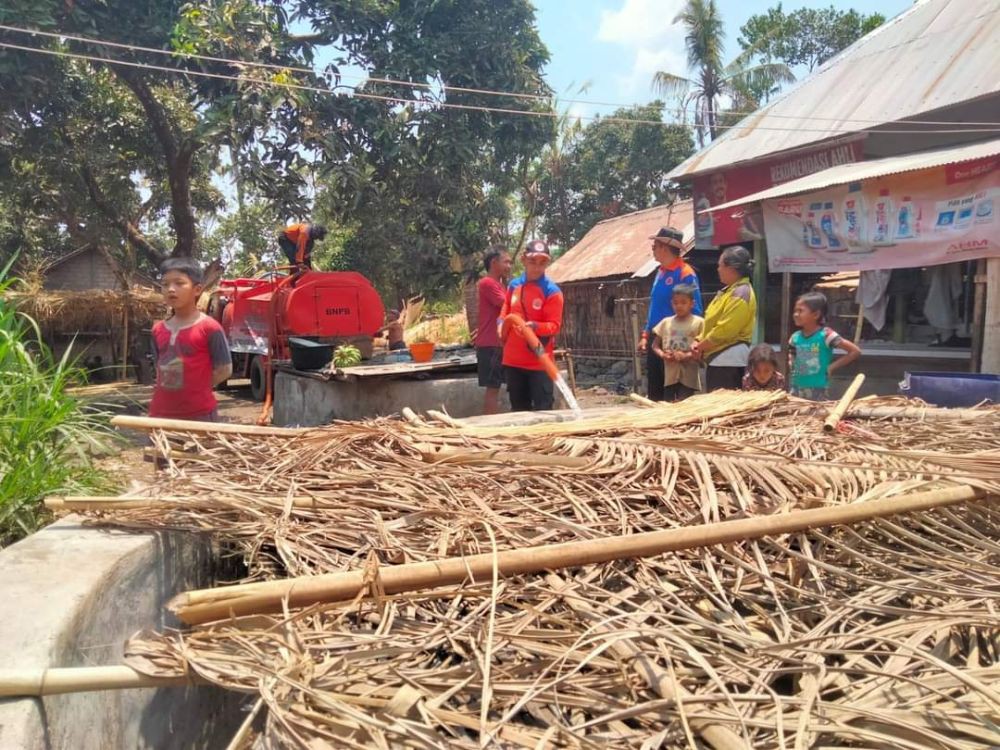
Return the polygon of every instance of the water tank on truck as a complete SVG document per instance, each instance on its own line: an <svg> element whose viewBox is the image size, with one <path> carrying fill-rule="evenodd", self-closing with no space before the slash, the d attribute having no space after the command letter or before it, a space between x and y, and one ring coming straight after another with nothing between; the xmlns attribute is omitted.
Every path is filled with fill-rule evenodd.
<svg viewBox="0 0 1000 750"><path fill-rule="evenodd" d="M371 357L374 336L384 325L385 311L380 297L367 278L357 272L324 272L308 270L289 276L271 273L260 278L223 280L213 296L210 312L224 327L233 353L234 377L250 378L252 395L260 401L265 395L265 368L270 355L278 362L290 359L288 337L295 337L335 346L346 343L356 346L365 358Z"/></svg>

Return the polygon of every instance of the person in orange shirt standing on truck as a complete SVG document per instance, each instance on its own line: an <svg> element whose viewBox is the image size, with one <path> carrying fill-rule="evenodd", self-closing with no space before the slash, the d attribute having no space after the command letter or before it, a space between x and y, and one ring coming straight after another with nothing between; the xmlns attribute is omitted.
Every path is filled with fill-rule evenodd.
<svg viewBox="0 0 1000 750"><path fill-rule="evenodd" d="M311 254L314 242L325 238L327 231L325 226L307 223L291 224L283 229L278 238L278 243L288 259L290 264L311 269L312 267Z"/></svg>
<svg viewBox="0 0 1000 750"><path fill-rule="evenodd" d="M554 340L561 328L564 300L560 288L544 274L551 260L551 254L545 242L540 240L533 240L527 244L524 254L525 273L512 281L508 287L498 323L501 327L507 315L519 315L537 336L551 358L554 351ZM551 410L554 402L554 385L535 354L524 339L512 327L504 341L502 362L505 369L508 393L513 411Z"/></svg>

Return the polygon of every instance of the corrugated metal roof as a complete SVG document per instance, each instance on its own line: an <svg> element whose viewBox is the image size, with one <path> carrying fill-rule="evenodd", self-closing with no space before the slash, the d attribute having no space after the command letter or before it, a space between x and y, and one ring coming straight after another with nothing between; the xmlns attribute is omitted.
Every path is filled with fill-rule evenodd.
<svg viewBox="0 0 1000 750"><path fill-rule="evenodd" d="M683 231L686 249L690 249L694 239L693 204L688 200L631 213L599 222L575 245L555 261L547 271L547 275L558 283L562 283L630 274L634 274L646 265L651 257L651 243L649 238L664 226L672 226Z"/></svg>
<svg viewBox="0 0 1000 750"><path fill-rule="evenodd" d="M742 128L730 130L670 172L670 178L685 180L698 173L714 171L744 162L904 119L1000 91L1000 67L997 63L997 51L1000 47L1000 4L995 0L922 0L823 64L796 87L741 121Z"/></svg>
<svg viewBox="0 0 1000 750"><path fill-rule="evenodd" d="M831 186L896 174L986 158L1000 154L1000 138L974 144L938 149L858 163L837 166L710 208L714 211L794 194L811 192Z"/></svg>

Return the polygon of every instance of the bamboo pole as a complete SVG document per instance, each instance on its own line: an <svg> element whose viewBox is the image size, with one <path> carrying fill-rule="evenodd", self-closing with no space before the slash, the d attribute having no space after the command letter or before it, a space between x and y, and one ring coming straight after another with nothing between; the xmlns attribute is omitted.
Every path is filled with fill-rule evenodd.
<svg viewBox="0 0 1000 750"><path fill-rule="evenodd" d="M200 433L219 433L264 436L277 436L292 437L306 433L309 429L299 428L287 428L238 424L215 422L202 422L186 420L120 415L111 419L111 424L117 427L149 431L160 429L177 432Z"/></svg>
<svg viewBox="0 0 1000 750"><path fill-rule="evenodd" d="M633 392L628 395L629 399L639 405L649 407L656 406L658 403L650 399L635 392Z"/></svg>
<svg viewBox="0 0 1000 750"><path fill-rule="evenodd" d="M965 420L1000 415L999 411L987 409L923 407L916 406L906 407L884 406L871 407L856 405L849 409L848 415L852 417L876 419L883 418L902 418L931 421L940 420Z"/></svg>
<svg viewBox="0 0 1000 750"><path fill-rule="evenodd" d="M790 373L788 360L789 350L789 339L791 334L792 312L792 287L791 272L782 272L780 337L781 345L780 368L786 379L790 380Z"/></svg>
<svg viewBox="0 0 1000 750"><path fill-rule="evenodd" d="M674 701L680 705L691 700L692 696L679 682L666 673L630 639L616 639L609 645L609 650L619 658L627 663L660 698ZM689 724L709 745L717 750L744 750L746 743L737 735L727 728L703 719L691 719ZM567 581L553 573L549 573L546 580L561 597L567 607L594 620L601 620L601 616L583 598L566 595ZM598 624L593 632L617 636L617 630ZM640 611L635 614L637 620L645 619ZM616 622L617 627L621 627L622 623Z"/></svg>
<svg viewBox="0 0 1000 750"><path fill-rule="evenodd" d="M192 671L180 676L153 676L144 674L126 665L91 667L6 669L0 670L0 698L37 697L60 694L139 688L161 688L212 684ZM481 729L478 719L459 712L437 707L428 702L423 704L424 709L441 722L476 730ZM391 699L360 695L337 694L330 697L350 704L375 710L384 710L391 704ZM528 730L511 726L496 728L500 738L526 746L535 746L540 736Z"/></svg>
<svg viewBox="0 0 1000 750"><path fill-rule="evenodd" d="M835 431L839 423L849 408L855 398L865 379L865 375L859 372L856 376L836 405L824 422L823 430L828 433Z"/></svg>
<svg viewBox="0 0 1000 750"><path fill-rule="evenodd" d="M670 552L796 532L816 527L850 524L896 514L918 512L969 501L986 496L982 489L961 485L883 499L710 524L503 551L378 568L379 587L386 595L459 584L491 581L495 569L503 577L626 559L648 557ZM168 603L168 608L185 623L194 625L236 616L281 611L285 602L290 608L351 600L366 590L371 579L363 569L180 593Z"/></svg>
<svg viewBox="0 0 1000 750"><path fill-rule="evenodd" d="M191 504L203 504L215 501L230 504L238 504L243 502L243 498L218 496L58 496L49 497L44 500L45 506L51 510L80 511L127 510L161 508ZM307 496L297 496L290 499L291 508L319 509L331 507L331 505ZM290 500L282 496L270 496L268 497L254 498L254 502L282 508Z"/></svg>
<svg viewBox="0 0 1000 750"><path fill-rule="evenodd" d="M172 677L161 677L146 675L124 665L62 668L28 668L0 670L0 697L13 697L42 696L89 691L182 686L203 682L194 674Z"/></svg>

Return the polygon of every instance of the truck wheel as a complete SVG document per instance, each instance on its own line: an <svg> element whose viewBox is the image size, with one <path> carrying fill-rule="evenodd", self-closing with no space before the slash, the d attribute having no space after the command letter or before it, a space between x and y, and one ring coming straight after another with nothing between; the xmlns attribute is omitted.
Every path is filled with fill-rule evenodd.
<svg viewBox="0 0 1000 750"><path fill-rule="evenodd" d="M250 389L252 397L257 401L263 401L266 396L266 370L261 356L254 356L251 361L249 371Z"/></svg>

